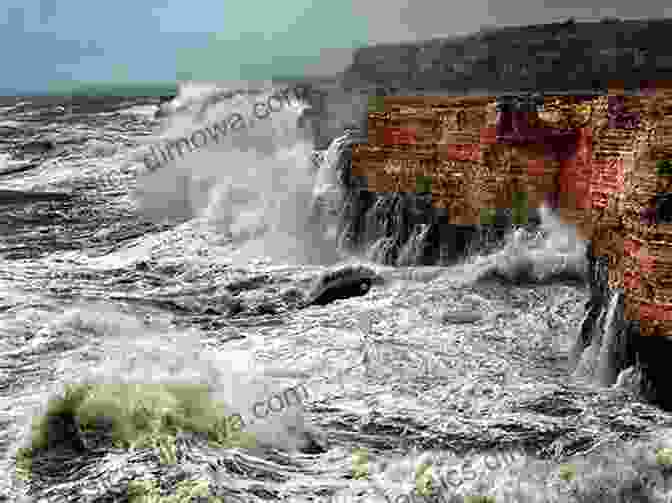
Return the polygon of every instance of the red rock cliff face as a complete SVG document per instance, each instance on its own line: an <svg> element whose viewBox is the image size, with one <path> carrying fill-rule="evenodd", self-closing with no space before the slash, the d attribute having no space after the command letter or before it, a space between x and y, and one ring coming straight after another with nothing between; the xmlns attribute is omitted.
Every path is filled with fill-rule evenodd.
<svg viewBox="0 0 672 503"><path fill-rule="evenodd" d="M312 99L313 111L309 121L317 149L325 149L331 140L339 136L347 124L354 122L363 125L366 121L366 97L379 87L397 95L432 93L461 95L476 94L498 94L504 91L542 91L553 94L574 93L600 89L606 92L609 82L621 79L627 87L637 88L642 80L672 80L672 52L669 44L660 43L668 38L672 25L672 19L611 21L576 23L569 22L484 30L469 36L396 44L382 44L358 49L353 56L353 62L335 82L322 82L314 84L326 97Z"/></svg>
<svg viewBox="0 0 672 503"><path fill-rule="evenodd" d="M487 97L387 97L376 103L369 116L369 141L354 148L352 171L355 176L366 177L371 192L431 192L433 205L443 209L451 224L475 226L486 223L492 213L505 207L526 216L527 209L546 203L556 208L565 221L574 224L584 239L592 240L596 254L609 256L611 287L626 288L626 315L642 321L644 331L651 334L672 334L672 283L672 224L661 222L651 225L643 223L642 217L658 194L664 191L667 178L656 174L656 164L672 158L672 120L667 99L669 92L660 87L656 93L643 96L628 95L617 88L607 96L587 97L561 95L522 100ZM627 251L635 248L641 251L635 254Z"/></svg>

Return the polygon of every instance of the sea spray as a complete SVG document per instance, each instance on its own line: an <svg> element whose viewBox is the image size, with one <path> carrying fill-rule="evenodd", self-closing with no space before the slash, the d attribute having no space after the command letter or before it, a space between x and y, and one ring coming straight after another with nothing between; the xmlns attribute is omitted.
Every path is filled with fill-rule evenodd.
<svg viewBox="0 0 672 503"><path fill-rule="evenodd" d="M539 207L539 214L541 219L540 228L548 237L545 246L547 248L566 253L571 253L575 252L580 253L584 253L586 243L577 234L576 227L571 224L564 223L552 209L545 205Z"/></svg>
<svg viewBox="0 0 672 503"><path fill-rule="evenodd" d="M280 262L329 264L338 260L333 241L325 240L321 227L308 222L312 207L314 179L315 175L311 158L313 144L297 126L297 120L306 105L302 101L289 100L283 108L276 104L266 119L254 119L255 104L272 102L273 94L283 97L281 89L266 89L259 95L236 95L227 100L215 101L211 97L218 92L216 87L191 87L176 99L191 104L184 113L177 113L166 118L163 130L154 145L190 136L197 130L237 113L249 120L244 126L202 146L166 162L161 168L139 177L136 197L141 214L152 220L174 219L180 221L203 218L214 224L218 233L234 241L237 246L231 259L242 265L254 257L264 256ZM231 196L242 187L255 195L241 200Z"/></svg>

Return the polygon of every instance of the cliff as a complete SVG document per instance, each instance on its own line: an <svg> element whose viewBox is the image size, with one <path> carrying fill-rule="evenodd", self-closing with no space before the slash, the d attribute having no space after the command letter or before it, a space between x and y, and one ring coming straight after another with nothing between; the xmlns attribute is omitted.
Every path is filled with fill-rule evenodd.
<svg viewBox="0 0 672 503"><path fill-rule="evenodd" d="M355 50L352 63L343 73L330 78L298 78L318 91L310 96L314 119L310 119L312 131L318 149L326 149L331 139L340 135L345 127L353 123L366 124L367 97L375 90L383 90L389 95L455 94L460 95L492 95L507 91L535 90L555 94L584 92L589 90L606 93L610 81L621 80L626 87L638 88L642 80L672 80L672 53L665 42L672 26L672 19L623 21L607 18L602 22L558 23L484 30L468 36L408 43L374 45Z"/></svg>
<svg viewBox="0 0 672 503"><path fill-rule="evenodd" d="M568 22L495 29L485 29L469 36L450 39L435 39L422 42L378 45L361 48L355 52L352 63L343 74L343 85L347 88L378 86L408 90L424 91L507 90L522 90L531 89L547 91L578 90L606 88L608 81L623 80L627 86L637 87L642 79L664 80L672 78L672 53L665 42L672 27L672 19L652 20L626 20L606 19L601 22Z"/></svg>
<svg viewBox="0 0 672 503"><path fill-rule="evenodd" d="M669 175L672 158L672 116L668 89L656 97L642 100L630 97L617 98L607 90L614 81L621 81L626 88L638 89L643 81L654 81L656 85L672 80L672 53L664 48L672 20L624 21L610 20L600 23L562 23L491 30L457 39L373 46L358 50L341 81L342 97L326 96L322 116L328 125L317 134L318 142L347 121L367 121L361 98L377 87L394 96L383 100L384 109L368 116L368 143L342 152L341 184L345 190L338 235L338 247L366 253L369 259L389 265L450 264L471 253L482 251L497 243L516 220L534 219L536 207L551 192L558 198L552 204L565 220L572 222L592 240L588 276L592 299L570 358L579 374L610 386L623 369L640 380L635 387L646 399L672 410L668 365L672 328L672 226L669 215ZM503 91L545 91L541 113L504 103ZM419 104L416 95L463 95L449 104ZM525 204L515 205L509 187L526 193ZM564 110L555 109L555 95L565 95ZM413 107L398 106L405 95L415 102ZM341 113L334 104L348 101L353 104ZM589 94L588 90L598 91L594 97L575 99L571 95ZM464 99L473 94L492 95L492 99ZM590 119L580 118L588 107ZM483 215L481 209L495 210Z"/></svg>

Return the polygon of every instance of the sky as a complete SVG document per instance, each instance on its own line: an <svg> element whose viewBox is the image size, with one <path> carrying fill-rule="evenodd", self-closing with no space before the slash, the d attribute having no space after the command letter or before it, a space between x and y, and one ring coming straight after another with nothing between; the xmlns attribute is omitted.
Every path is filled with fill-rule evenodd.
<svg viewBox="0 0 672 503"><path fill-rule="evenodd" d="M0 8L0 89L47 91L54 83L63 81L102 82L201 80L212 81L269 79L274 76L327 75L342 71L351 61L354 48L377 43L410 41L465 34L479 30L483 26L521 25L561 21L571 16L579 20L598 20L606 15L630 19L672 17L672 9L667 1L582 0L299 0L277 2L254 0L118 0L111 2L96 0L1 0Z"/></svg>

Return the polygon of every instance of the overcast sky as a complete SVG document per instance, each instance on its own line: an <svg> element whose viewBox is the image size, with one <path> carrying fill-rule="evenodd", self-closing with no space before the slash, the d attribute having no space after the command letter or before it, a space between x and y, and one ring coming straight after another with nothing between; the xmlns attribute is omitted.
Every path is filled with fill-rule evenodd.
<svg viewBox="0 0 672 503"><path fill-rule="evenodd" d="M285 0L281 2L252 0L114 0L0 0L0 89L41 90L58 81L172 81L189 77L201 80L265 79L275 75L324 74L342 71L351 60L352 48L373 43L415 40L474 32L482 26L520 25L558 21L572 16L580 20L598 19L605 16L627 18L672 17L672 9L659 0L545 0L412 0Z"/></svg>

